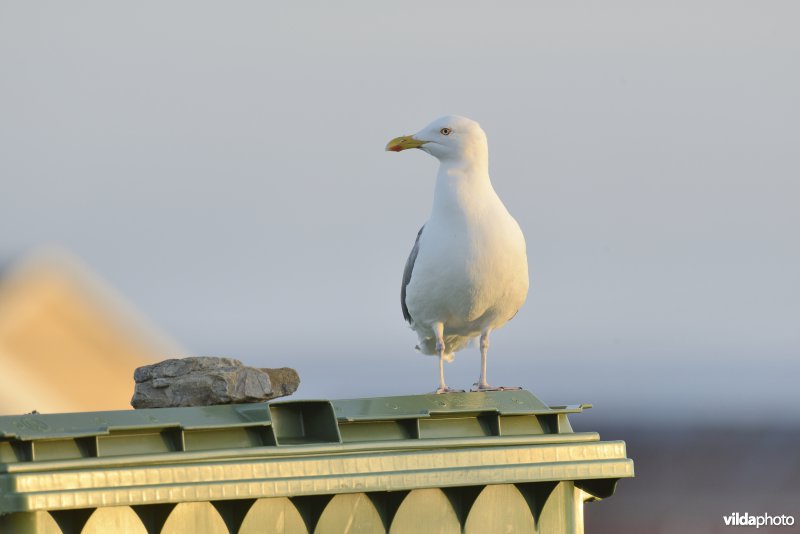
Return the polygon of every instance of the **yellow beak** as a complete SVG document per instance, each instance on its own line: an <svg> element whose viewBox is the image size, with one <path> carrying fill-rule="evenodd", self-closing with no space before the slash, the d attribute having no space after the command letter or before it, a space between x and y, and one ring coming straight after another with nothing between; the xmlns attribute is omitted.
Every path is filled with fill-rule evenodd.
<svg viewBox="0 0 800 534"><path fill-rule="evenodd" d="M408 149L414 148L418 148L427 143L427 141L422 141L415 139L411 135L407 136L403 136L392 139L386 146L386 151L393 151L397 152Z"/></svg>

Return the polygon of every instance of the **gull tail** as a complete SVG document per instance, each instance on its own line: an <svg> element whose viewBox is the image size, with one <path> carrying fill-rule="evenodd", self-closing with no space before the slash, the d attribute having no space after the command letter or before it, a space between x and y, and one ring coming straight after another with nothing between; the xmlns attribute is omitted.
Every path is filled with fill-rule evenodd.
<svg viewBox="0 0 800 534"><path fill-rule="evenodd" d="M455 356L455 352L459 351L467 346L471 340L471 338L455 335L444 335L445 349L444 360L448 362L452 362ZM415 348L422 353L428 355L438 355L436 348L436 342L434 337L427 337L420 340L420 343Z"/></svg>

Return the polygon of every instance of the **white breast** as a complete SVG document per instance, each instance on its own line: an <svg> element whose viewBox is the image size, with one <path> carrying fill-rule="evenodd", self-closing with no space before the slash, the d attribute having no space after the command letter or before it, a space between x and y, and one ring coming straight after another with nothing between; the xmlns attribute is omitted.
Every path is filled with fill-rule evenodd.
<svg viewBox="0 0 800 534"><path fill-rule="evenodd" d="M406 294L406 302L415 328L421 336L428 336L427 331L433 323L442 321L448 334L474 337L487 328L493 329L501 326L513 316L524 302L528 288L528 272L524 238L518 225L492 191L484 191L463 209L435 209L420 238L419 250Z"/></svg>

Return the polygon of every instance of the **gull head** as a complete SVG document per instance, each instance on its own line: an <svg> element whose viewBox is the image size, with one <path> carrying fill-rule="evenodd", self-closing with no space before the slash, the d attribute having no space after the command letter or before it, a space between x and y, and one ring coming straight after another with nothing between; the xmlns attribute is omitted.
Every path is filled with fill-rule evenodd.
<svg viewBox="0 0 800 534"><path fill-rule="evenodd" d="M474 159L478 158L485 159L488 151L486 135L478 123L468 118L454 115L450 115L436 119L418 132L412 135L401 136L391 140L386 146L386 150L398 152L408 149L417 148L432 155L441 161L451 160Z"/></svg>

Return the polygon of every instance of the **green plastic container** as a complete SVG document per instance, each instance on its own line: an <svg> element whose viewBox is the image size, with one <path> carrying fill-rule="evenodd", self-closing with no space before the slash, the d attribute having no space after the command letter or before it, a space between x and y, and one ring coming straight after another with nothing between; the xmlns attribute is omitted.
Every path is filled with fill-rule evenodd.
<svg viewBox="0 0 800 534"><path fill-rule="evenodd" d="M602 442L596 432L573 432L567 417L589 406L547 406L526 390L322 401L295 401L206 407L0 417L0 533L26 534L131 533L402 533L583 532L583 503L611 496L619 479L633 476L633 462L626 458L624 441Z"/></svg>

